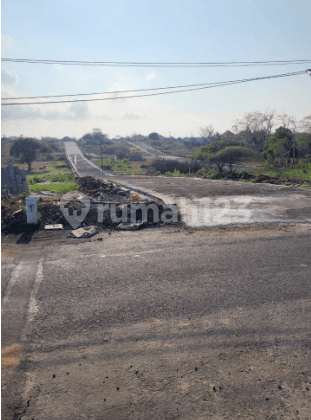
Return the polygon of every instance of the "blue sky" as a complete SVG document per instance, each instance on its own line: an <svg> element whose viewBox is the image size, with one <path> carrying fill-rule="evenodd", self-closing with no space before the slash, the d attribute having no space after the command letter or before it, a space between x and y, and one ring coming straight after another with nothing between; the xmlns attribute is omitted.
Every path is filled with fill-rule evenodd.
<svg viewBox="0 0 311 420"><path fill-rule="evenodd" d="M310 28L311 14L311 1L306 1L234 1L224 0L213 2L197 0L134 0L130 1L74 0L2 0L2 57L65 60L179 62L286 60L310 58L311 44ZM148 98L69 104L38 105L18 107L2 107L2 133L6 135L56 136L61 137L66 135L79 137L97 127L112 137L116 135L145 134L156 131L164 135L185 136L198 135L200 126L212 124L221 132L231 128L237 118L241 118L245 112L273 110L301 118L311 113L311 78L306 75L296 77L255 82L234 86ZM222 81L271 75L305 69L311 66L301 65L266 67L208 69L186 68L161 68L81 67L11 63L2 62L2 97L8 97L86 93Z"/></svg>

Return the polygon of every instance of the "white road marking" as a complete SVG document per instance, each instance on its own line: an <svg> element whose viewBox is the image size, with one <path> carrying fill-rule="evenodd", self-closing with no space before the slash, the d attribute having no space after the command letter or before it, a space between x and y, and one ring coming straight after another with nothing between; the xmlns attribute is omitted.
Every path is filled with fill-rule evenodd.
<svg viewBox="0 0 311 420"><path fill-rule="evenodd" d="M39 309L36 303L36 296L38 292L40 286L43 280L43 264L42 260L39 260L36 275L30 297L27 314L27 320L24 328L21 334L21 341L26 341L26 336L28 331L29 333L29 327L30 329L29 323L33 320L34 316L38 311Z"/></svg>
<svg viewBox="0 0 311 420"><path fill-rule="evenodd" d="M38 307L36 303L36 295L43 280L43 263L41 259L38 264L38 266L35 280L33 288L31 293L28 312L28 321L32 321L34 316L38 311Z"/></svg>
<svg viewBox="0 0 311 420"><path fill-rule="evenodd" d="M11 277L7 286L3 300L2 305L2 310L4 310L12 293L13 288L24 266L24 263L22 262L17 265L14 268L12 272Z"/></svg>

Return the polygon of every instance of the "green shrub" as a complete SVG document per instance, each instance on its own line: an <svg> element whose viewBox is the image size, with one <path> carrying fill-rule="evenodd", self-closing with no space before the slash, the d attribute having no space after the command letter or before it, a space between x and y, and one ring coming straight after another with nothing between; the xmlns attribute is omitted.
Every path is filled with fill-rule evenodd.
<svg viewBox="0 0 311 420"><path fill-rule="evenodd" d="M45 182L45 177L41 175L32 175L34 176L29 176L27 179L29 185L33 185L41 182Z"/></svg>
<svg viewBox="0 0 311 420"><path fill-rule="evenodd" d="M204 176L205 172L205 170L206 169L202 168L198 170L197 173L199 175Z"/></svg>
<svg viewBox="0 0 311 420"><path fill-rule="evenodd" d="M31 195L30 193L24 192L24 193L17 195L16 198L25 198Z"/></svg>
<svg viewBox="0 0 311 420"><path fill-rule="evenodd" d="M208 173L208 178L211 179L215 176L219 175L219 171L218 170L213 168L209 168Z"/></svg>

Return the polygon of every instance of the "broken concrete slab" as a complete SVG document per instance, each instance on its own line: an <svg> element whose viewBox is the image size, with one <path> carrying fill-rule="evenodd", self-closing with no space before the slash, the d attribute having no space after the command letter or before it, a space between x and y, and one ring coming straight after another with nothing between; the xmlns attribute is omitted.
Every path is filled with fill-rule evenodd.
<svg viewBox="0 0 311 420"><path fill-rule="evenodd" d="M99 227L97 226L87 226L89 227L84 227L71 231L69 236L71 237L78 238L85 238L93 236L99 232Z"/></svg>
<svg viewBox="0 0 311 420"><path fill-rule="evenodd" d="M63 229L63 225L61 224L56 224L52 225L46 225L44 228L44 230L61 230Z"/></svg>
<svg viewBox="0 0 311 420"><path fill-rule="evenodd" d="M59 195L53 192L45 191L41 191L39 192L38 192L35 194L49 197L53 197L57 195Z"/></svg>

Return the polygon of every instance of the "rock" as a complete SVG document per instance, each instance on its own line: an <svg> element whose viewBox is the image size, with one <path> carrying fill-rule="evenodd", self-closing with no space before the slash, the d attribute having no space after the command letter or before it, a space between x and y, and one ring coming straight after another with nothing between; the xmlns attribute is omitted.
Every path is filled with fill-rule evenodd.
<svg viewBox="0 0 311 420"><path fill-rule="evenodd" d="M136 201L140 200L140 198L139 194L135 193L136 192L131 192L130 194L130 198L132 201Z"/></svg>
<svg viewBox="0 0 311 420"><path fill-rule="evenodd" d="M144 226L146 224L143 222L134 223L128 222L121 222L116 228L116 229L121 230L136 230Z"/></svg>
<svg viewBox="0 0 311 420"><path fill-rule="evenodd" d="M39 195L46 196L50 196L52 197L57 195L57 194L52 192L46 191L42 191L37 193Z"/></svg>
<svg viewBox="0 0 311 420"><path fill-rule="evenodd" d="M74 230L70 232L70 237L79 238L85 238L93 236L99 232L99 227L97 226L90 226L88 227L84 227Z"/></svg>

